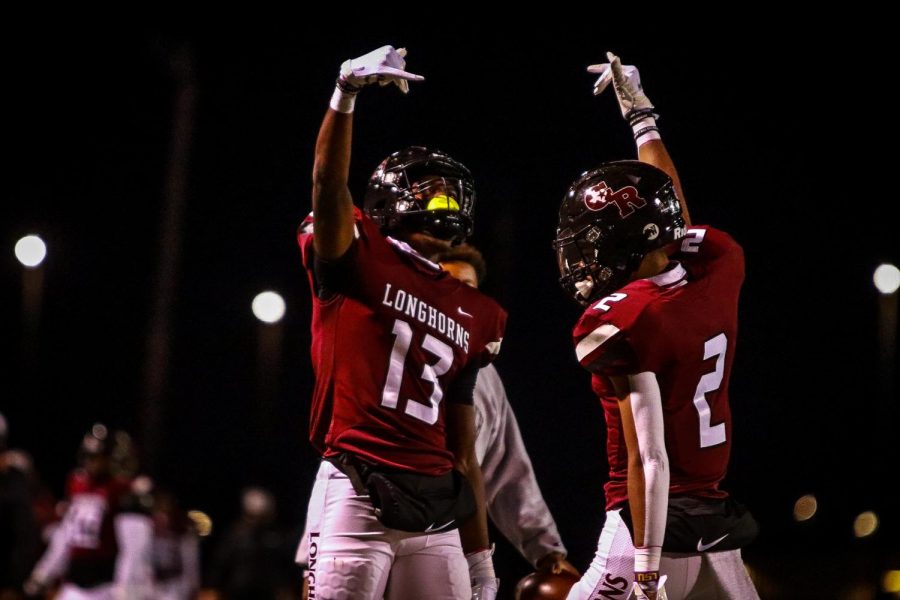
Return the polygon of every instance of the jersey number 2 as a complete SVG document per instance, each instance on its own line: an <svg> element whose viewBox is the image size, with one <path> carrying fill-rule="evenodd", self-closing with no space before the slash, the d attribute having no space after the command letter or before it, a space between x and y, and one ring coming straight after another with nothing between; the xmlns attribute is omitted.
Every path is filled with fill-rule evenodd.
<svg viewBox="0 0 900 600"><path fill-rule="evenodd" d="M727 347L727 338L724 332L706 341L704 347L704 361L716 356L715 370L703 375L700 379L694 395L693 402L699 416L700 447L705 448L723 443L726 439L725 423L720 423L711 427L711 410L705 394L718 390L722 382L724 371L725 358Z"/></svg>
<svg viewBox="0 0 900 600"><path fill-rule="evenodd" d="M453 361L453 352L451 347L427 333L420 347L439 359L433 364L426 363L420 377L433 384L433 390L428 405L408 399L405 408L405 413L430 425L436 423L439 415L439 405L444 395L438 377L449 371ZM409 324L397 318L394 323L393 332L395 339L390 358L387 378L383 391L381 405L393 409L397 409L399 392L405 369L405 361L413 336L413 332Z"/></svg>

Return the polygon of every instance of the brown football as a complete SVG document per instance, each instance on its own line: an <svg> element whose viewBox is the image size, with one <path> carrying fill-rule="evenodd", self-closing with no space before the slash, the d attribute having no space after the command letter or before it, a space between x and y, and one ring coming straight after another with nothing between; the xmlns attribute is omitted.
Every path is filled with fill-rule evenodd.
<svg viewBox="0 0 900 600"><path fill-rule="evenodd" d="M564 570L561 574L555 574L543 572L534 572L521 579L516 586L515 595L516 600L565 600L570 589L580 578Z"/></svg>

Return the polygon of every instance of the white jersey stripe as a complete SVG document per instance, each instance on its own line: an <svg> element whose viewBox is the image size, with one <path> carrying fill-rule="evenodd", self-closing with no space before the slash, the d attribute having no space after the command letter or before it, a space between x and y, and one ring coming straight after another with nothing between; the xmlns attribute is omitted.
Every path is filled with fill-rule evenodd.
<svg viewBox="0 0 900 600"><path fill-rule="evenodd" d="M605 323L583 338L576 346L576 354L579 362L589 355L607 340L617 334L620 330L615 326L609 323Z"/></svg>

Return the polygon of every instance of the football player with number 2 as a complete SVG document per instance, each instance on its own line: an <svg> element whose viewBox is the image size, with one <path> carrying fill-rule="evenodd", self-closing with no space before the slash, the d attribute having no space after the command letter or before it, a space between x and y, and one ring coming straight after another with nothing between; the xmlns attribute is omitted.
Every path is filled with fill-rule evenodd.
<svg viewBox="0 0 900 600"><path fill-rule="evenodd" d="M639 160L608 162L581 175L563 196L555 245L563 289L586 308L573 332L577 360L592 373L592 386L605 412L610 479L605 486L607 515L593 563L569 593L568 599L628 597L632 592L639 598L759 598L742 562L740 548L753 539L758 529L753 517L719 486L726 473L732 441L728 386L737 335L738 297L744 277L743 249L727 234L715 228L691 224L676 170L660 137L653 106L641 87L638 71L608 52L609 62L587 68L599 76L593 92L598 95L612 82L623 117L633 129Z"/></svg>

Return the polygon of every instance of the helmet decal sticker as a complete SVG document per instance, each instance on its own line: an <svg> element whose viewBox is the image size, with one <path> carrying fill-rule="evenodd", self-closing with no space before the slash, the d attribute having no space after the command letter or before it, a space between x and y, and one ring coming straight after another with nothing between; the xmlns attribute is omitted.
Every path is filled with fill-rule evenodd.
<svg viewBox="0 0 900 600"><path fill-rule="evenodd" d="M605 181L601 181L587 190L584 195L584 203L589 210L600 211L614 204L618 209L620 216L624 218L632 214L636 208L640 208L646 205L646 200L640 197L637 189L633 186L626 186L618 190L612 190Z"/></svg>

